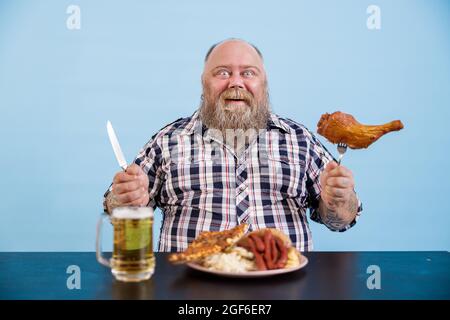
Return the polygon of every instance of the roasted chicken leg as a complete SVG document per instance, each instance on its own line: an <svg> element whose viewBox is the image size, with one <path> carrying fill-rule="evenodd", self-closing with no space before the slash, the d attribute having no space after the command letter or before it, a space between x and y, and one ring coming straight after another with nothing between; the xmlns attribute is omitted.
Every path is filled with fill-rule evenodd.
<svg viewBox="0 0 450 320"><path fill-rule="evenodd" d="M349 148L356 149L366 148L385 134L393 131L397 131L403 129L403 125L401 121L397 120L381 125L365 125L361 124L351 115L338 111L331 114L323 114L317 125L317 132L333 143L345 143Z"/></svg>

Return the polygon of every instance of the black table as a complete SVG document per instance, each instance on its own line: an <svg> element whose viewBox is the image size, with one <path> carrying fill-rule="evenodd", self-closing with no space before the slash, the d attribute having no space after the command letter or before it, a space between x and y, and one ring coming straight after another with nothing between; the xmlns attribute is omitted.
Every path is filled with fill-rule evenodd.
<svg viewBox="0 0 450 320"><path fill-rule="evenodd" d="M246 299L264 300L287 299L409 299L450 299L450 252L321 252L305 253L310 261L306 267L296 272L267 278L245 279L230 279L202 273L191 269L183 265L174 266L167 262L167 253L156 253L156 268L154 276L150 280L139 283L124 283L114 280L110 270L98 264L92 252L31 253L25 252L0 253L0 299L172 299L231 299L235 300ZM68 273L67 268L71 265L78 265L81 271L81 288L69 290L67 286ZM367 281L371 274L366 272L370 264L379 266L381 273L381 289L368 290Z"/></svg>

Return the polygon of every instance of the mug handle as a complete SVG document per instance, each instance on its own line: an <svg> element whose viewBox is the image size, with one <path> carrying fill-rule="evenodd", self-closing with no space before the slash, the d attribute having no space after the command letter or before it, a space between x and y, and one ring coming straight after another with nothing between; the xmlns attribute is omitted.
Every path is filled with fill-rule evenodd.
<svg viewBox="0 0 450 320"><path fill-rule="evenodd" d="M111 264L109 259L104 258L102 254L101 236L101 232L103 223L104 220L110 216L103 212L99 219L97 224L96 241L96 257L98 262L103 265L107 267L111 268Z"/></svg>

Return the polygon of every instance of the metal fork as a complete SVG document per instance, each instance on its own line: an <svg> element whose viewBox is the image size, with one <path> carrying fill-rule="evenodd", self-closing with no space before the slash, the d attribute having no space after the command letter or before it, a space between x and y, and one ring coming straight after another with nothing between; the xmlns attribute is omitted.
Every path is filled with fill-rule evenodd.
<svg viewBox="0 0 450 320"><path fill-rule="evenodd" d="M338 163L339 166L344 155L347 150L347 145L344 143L338 143L337 146L337 150L339 154Z"/></svg>

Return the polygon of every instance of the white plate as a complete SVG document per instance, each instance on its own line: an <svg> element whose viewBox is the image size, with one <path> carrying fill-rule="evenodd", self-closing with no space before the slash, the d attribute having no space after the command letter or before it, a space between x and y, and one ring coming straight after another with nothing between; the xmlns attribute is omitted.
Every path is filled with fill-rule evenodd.
<svg viewBox="0 0 450 320"><path fill-rule="evenodd" d="M264 277L271 276L293 272L298 270L306 266L308 262L308 260L305 256L301 255L300 258L301 258L300 265L296 267L292 268L284 269L279 269L263 271L250 271L241 273L233 272L229 272L213 270L206 268L195 263L186 263L191 268L199 271L217 275L226 277L237 278L247 278Z"/></svg>

